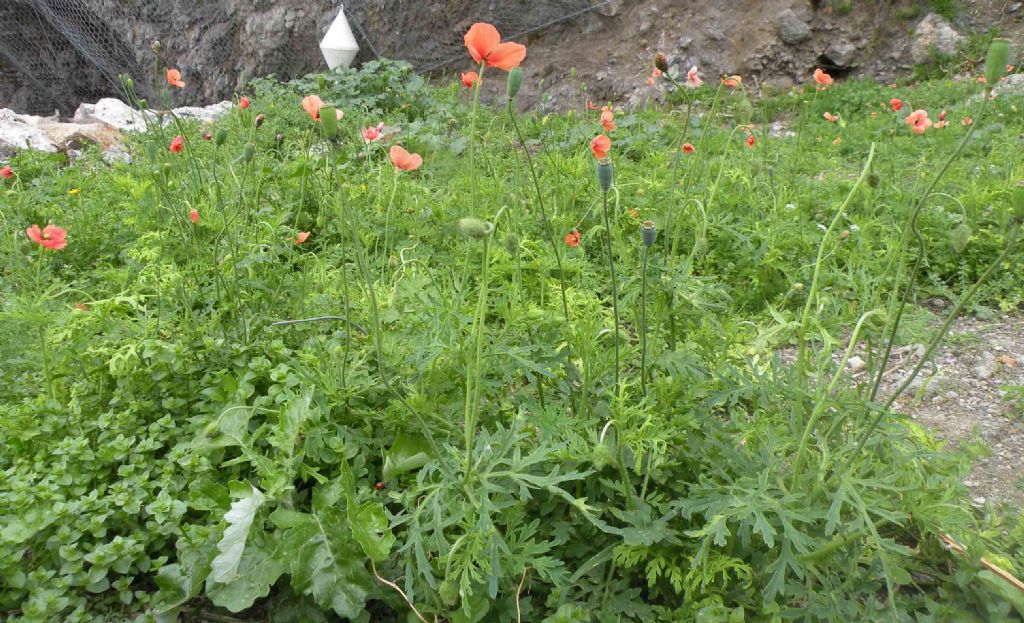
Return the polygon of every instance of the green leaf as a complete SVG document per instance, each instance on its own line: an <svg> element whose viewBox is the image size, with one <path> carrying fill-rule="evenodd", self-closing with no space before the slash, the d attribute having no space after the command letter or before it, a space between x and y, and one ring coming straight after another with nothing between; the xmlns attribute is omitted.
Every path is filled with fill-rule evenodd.
<svg viewBox="0 0 1024 623"><path fill-rule="evenodd" d="M274 548L271 543L262 544L252 543L245 550L238 564L235 578L228 583L214 582L211 576L206 583L206 594L214 604L234 612L242 611L252 606L255 601L268 595L271 587L284 572L285 568L274 555Z"/></svg>
<svg viewBox="0 0 1024 623"><path fill-rule="evenodd" d="M258 510L265 501L263 494L253 486L249 495L232 503L230 510L225 514L224 519L228 524L221 539L216 546L220 553L212 561L210 578L213 582L226 583L233 581L238 576L238 569L245 547L249 531Z"/></svg>
<svg viewBox="0 0 1024 623"><path fill-rule="evenodd" d="M312 596L319 606L333 610L341 617L354 618L362 612L367 598L375 586L364 565L365 557L351 535L342 513L334 508L321 508L313 514L307 514L300 520L293 515L287 517L291 526L282 534L282 549L290 554L290 569L293 587L297 594Z"/></svg>
<svg viewBox="0 0 1024 623"><path fill-rule="evenodd" d="M364 503L359 506L356 512L349 512L349 520L353 535L365 554L378 563L387 558L396 540L390 529L383 507L377 503Z"/></svg>
<svg viewBox="0 0 1024 623"><path fill-rule="evenodd" d="M390 481L397 475L421 468L431 460L430 448L426 439L418 436L400 433L385 458L383 470L383 477L385 481Z"/></svg>

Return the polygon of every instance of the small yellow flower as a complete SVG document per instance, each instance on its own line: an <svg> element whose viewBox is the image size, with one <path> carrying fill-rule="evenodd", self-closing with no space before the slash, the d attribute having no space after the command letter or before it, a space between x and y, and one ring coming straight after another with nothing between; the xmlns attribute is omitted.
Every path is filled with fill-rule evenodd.
<svg viewBox="0 0 1024 623"><path fill-rule="evenodd" d="M80 190L79 188L72 188L68 190L68 195L75 195L79 194Z"/></svg>

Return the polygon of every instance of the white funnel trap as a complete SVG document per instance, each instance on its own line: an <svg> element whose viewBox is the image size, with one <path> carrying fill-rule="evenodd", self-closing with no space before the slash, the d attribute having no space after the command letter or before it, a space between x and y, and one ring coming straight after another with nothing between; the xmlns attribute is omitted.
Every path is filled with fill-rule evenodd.
<svg viewBox="0 0 1024 623"><path fill-rule="evenodd" d="M345 15L343 6L341 6L336 17L320 43L320 48L329 68L333 70L339 67L348 68L358 52L359 48Z"/></svg>

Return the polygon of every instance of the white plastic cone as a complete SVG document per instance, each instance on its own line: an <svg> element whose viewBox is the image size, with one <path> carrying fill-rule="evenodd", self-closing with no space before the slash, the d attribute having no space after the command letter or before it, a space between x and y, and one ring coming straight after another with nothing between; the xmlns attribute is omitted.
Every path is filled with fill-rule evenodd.
<svg viewBox="0 0 1024 623"><path fill-rule="evenodd" d="M331 70L341 67L348 68L358 52L359 48L346 17L342 6L332 24L326 33L319 46L328 66Z"/></svg>

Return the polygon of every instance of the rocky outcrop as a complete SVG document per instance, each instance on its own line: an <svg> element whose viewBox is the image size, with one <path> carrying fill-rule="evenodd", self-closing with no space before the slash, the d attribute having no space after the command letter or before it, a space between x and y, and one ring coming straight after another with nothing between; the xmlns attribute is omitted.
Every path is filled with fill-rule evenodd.
<svg viewBox="0 0 1024 623"><path fill-rule="evenodd" d="M912 60L916 63L921 64L930 62L936 54L951 56L955 54L962 37L945 18L933 13L926 16L917 26L914 33L910 51Z"/></svg>

